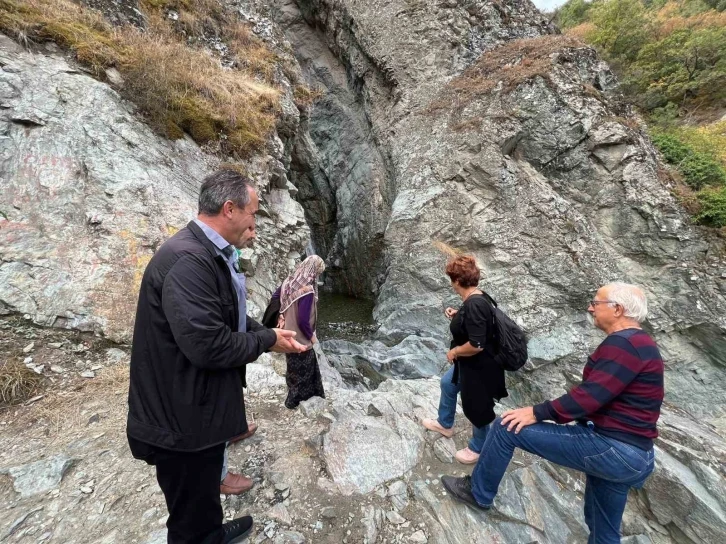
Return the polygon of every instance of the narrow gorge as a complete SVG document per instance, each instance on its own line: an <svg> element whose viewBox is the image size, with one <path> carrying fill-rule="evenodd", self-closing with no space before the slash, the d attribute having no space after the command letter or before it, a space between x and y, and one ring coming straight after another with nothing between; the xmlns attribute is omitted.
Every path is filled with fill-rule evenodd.
<svg viewBox="0 0 726 544"><path fill-rule="evenodd" d="M274 125L260 147L247 154L225 152L224 142L200 142L192 126L173 139L161 134L135 96L121 66L92 69L62 43L8 31L10 24L25 13L10 0L0 7L0 167L0 352L43 379L36 394L24 403L0 406L0 542L165 543L165 504L151 470L130 458L124 433L129 347L141 274L157 247L195 216L199 180L222 163L235 163L253 178L262 196L257 243L242 254L252 317L259 317L277 285L306 252L315 251L326 259L324 297L330 297L329 337L319 336L327 395L292 412L284 409L284 358L268 355L249 367L247 405L261 429L253 441L232 447L231 465L257 481L249 494L223 498L228 519L248 512L257 520L251 543L575 543L588 539L582 511L583 477L519 451L491 513L475 512L444 495L439 477L465 471L452 457L471 432L460 411L454 440L427 434L418 421L435 413L450 333L442 309L457 302L445 274L441 243L474 254L483 267L482 285L528 333L530 361L520 372L507 374L510 396L498 411L557 397L579 380L586 357L603 337L586 319L588 302L599 285L618 279L642 285L649 298L650 314L645 326L658 343L666 363L666 398L656 445L657 469L641 491L632 491L623 525L624 544L711 544L726 540L726 253L719 233L693 225L636 113L621 97L616 77L593 49L564 36L527 0L203 0L228 19L236 18L273 55ZM85 0L116 28L152 28L151 9L171 25L186 21L186 1ZM232 46L205 21L185 26L185 40L230 71ZM350 320L354 334L342 333L336 322Z"/></svg>

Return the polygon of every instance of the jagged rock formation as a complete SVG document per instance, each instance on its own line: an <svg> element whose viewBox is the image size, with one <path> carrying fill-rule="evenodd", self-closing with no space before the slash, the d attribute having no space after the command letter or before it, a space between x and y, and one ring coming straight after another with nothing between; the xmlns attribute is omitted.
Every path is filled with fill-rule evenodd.
<svg viewBox="0 0 726 544"><path fill-rule="evenodd" d="M312 109L300 112L285 94L279 126L268 152L247 164L264 194L259 246L246 257L255 312L311 236L317 250L329 258L331 287L376 299L377 339L358 346L334 340L324 345L344 375L364 363L368 371L399 379L436 373L448 338L442 307L455 303L442 270L444 258L431 244L436 240L475 253L485 268L484 286L531 332L529 365L510 380L510 405L524 405L561 394L577 377L587 353L602 338L583 318L586 305L597 285L618 278L643 284L650 297L652 317L647 324L662 348L667 364L667 403L661 424L656 474L630 500L623 527L630 543L708 543L726 540L725 425L726 271L721 244L693 226L658 174L656 154L628 108L619 102L615 78L592 50L559 37L528 1L228 0L271 47L293 48L307 81L323 93ZM9 217L0 221L0 307L5 314L24 314L41 324L93 331L113 340L128 341L139 277L155 246L194 215L197 181L219 161L188 140L171 143L155 136L116 93L67 62L58 51L27 53L3 37L0 41L1 210ZM282 381L267 365L250 369L251 403L270 432L249 451L236 447L234 460L259 479L258 490L243 499L227 498L227 514L251 511L263 521L254 541L471 543L496 541L557 543L585 540L581 508L582 480L575 474L524 455L513 465L492 514L475 513L443 496L437 477L460 469L450 464L453 444L423 434L416 417L434 415L437 380L384 381L375 391L350 391L336 371L324 365L329 398L292 414L281 413ZM150 473L127 458L121 428L110 426L98 437L91 426L49 444L10 422L0 464L14 484L40 456L75 462L48 476L54 491L23 497L0 481L0 493L17 513L0 527L7 541L66 541L81 533L87 542L162 541L163 503ZM83 410L98 410L103 390ZM34 415L32 407L17 410L20 418ZM455 440L463 448L466 431Z"/></svg>
<svg viewBox="0 0 726 544"><path fill-rule="evenodd" d="M435 240L475 253L484 267L484 285L530 332L531 364L511 381L513 403L529 404L558 395L576 379L587 354L602 338L584 319L584 310L595 288L608 281L625 280L643 285L650 298L651 316L645 326L655 335L667 361L667 403L684 418L691 420L697 435L716 437L725 430L726 397L720 384L725 377L726 273L722 242L693 227L660 174L655 152L630 109L620 101L614 76L593 51L555 33L528 2L357 2L350 0L280 0L269 13L286 32L309 82L327 91L307 120L313 145L295 148L311 168L293 174L295 181L323 185L333 194L325 199L344 227L329 256L353 277L366 273L365 288L377 295L378 336L394 348L372 342L357 347L338 342L325 344L343 371L350 371L351 360L364 361L390 377L406 373L406 362L418 356L423 364L409 375L415 375L442 359L447 330L441 311L451 296L442 268L444 259L430 243ZM722 452L708 457L706 473L698 468L697 456L674 458L665 439L658 445L665 462L644 492L643 512L667 525L669 538L706 542L724 531L724 510L705 482L723 487ZM694 530L683 516L658 515L658 500L674 504L656 489L665 481L694 498L708 511ZM343 172L337 165L359 166L362 145L370 172L386 171L385 177L369 173L363 180L355 167ZM358 240L380 240L380 219L386 219L382 243L359 256ZM377 215L367 210L359 195L382 195ZM311 225L329 216L308 205L305 210ZM664 416L664 436L670 435L669 417Z"/></svg>
<svg viewBox="0 0 726 544"><path fill-rule="evenodd" d="M60 53L28 53L6 37L0 35L0 130L2 134L0 173L2 184L0 207L8 219L0 219L0 313L28 315L36 323L96 332L120 342L130 342L138 288L144 268L157 247L195 216L199 182L220 160L202 151L188 137L172 143L155 135L115 91L68 63ZM264 306L276 284L303 251L309 237L301 206L292 199L284 173L280 176L284 145L277 137L269 155L257 157L247 165L262 193L259 248L247 256L253 312ZM254 271L260 261L265 265Z"/></svg>
<svg viewBox="0 0 726 544"><path fill-rule="evenodd" d="M375 314L382 338L400 340L409 335L446 340L447 332L441 309L451 296L442 268L443 258L430 244L435 239L474 253L484 266L484 285L531 332L533 366L552 380L550 362L578 364L597 339L583 320L585 306L595 288L608 280L624 279L644 285L651 299L650 329L655 332L671 363L671 399L712 420L724 415L726 400L716 383L723 379L725 308L723 276L726 271L721 244L689 224L688 217L659 178L655 153L626 106L619 102L615 78L592 50L553 34L543 18L526 2L358 2L336 1L278 2L277 17L300 58L306 76L329 92L313 109L308 122L318 155L335 154L353 163L357 152L343 146L346 134L331 138L354 123L332 122L343 94L363 112L370 144L385 158L390 218L385 226L383 282L372 261L353 273L369 272L369 281L379 293ZM334 187L339 213L364 213L359 199ZM359 238L378 236L379 220L368 215L355 221ZM380 179L370 176L365 180L369 195L381 188ZM347 255L358 250L341 242ZM708 394L693 395L694 386ZM327 160L317 162L328 173Z"/></svg>

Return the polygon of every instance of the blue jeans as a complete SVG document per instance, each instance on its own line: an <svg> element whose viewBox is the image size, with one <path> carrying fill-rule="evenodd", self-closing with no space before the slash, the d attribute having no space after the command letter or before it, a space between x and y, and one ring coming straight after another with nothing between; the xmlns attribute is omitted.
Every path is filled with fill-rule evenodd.
<svg viewBox="0 0 726 544"><path fill-rule="evenodd" d="M587 476L586 483L584 514L590 533L588 544L607 544L620 542L620 527L629 489L641 487L654 468L654 449L646 451L622 442L597 434L591 425L562 425L539 423L525 427L517 434L507 431L498 417L492 424L482 453L472 475L472 492L479 505L491 505L507 467L517 447L560 465L584 472Z"/></svg>
<svg viewBox="0 0 726 544"><path fill-rule="evenodd" d="M437 422L443 427L450 430L454 425L457 402L457 397L460 391L459 385L452 383L454 370L454 366L451 364L449 369L442 377L440 383L441 391ZM480 453L485 442L489 426L478 428L472 425L473 431L473 435L468 445L469 449L477 453Z"/></svg>

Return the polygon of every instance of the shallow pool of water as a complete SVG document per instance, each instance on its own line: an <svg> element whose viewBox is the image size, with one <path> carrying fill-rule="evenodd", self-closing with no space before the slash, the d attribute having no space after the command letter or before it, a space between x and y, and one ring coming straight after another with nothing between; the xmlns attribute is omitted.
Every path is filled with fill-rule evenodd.
<svg viewBox="0 0 726 544"><path fill-rule="evenodd" d="M371 337L376 329L372 314L375 303L371 300L361 299L339 294L321 293L318 304L318 317L317 334L320 341L340 339L358 343Z"/></svg>

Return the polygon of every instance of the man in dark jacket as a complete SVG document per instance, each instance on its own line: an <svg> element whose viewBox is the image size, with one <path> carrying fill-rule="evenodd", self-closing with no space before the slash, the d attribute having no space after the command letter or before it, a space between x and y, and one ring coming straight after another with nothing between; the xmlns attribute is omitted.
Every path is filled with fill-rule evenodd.
<svg viewBox="0 0 726 544"><path fill-rule="evenodd" d="M243 398L244 366L269 350L285 353L297 353L305 350L290 331L264 328L246 315L244 276L238 273L235 247L245 247L255 236L255 215L258 209L258 196L248 179L233 170L221 170L205 178L200 191L198 217L162 245L147 266L141 283L132 348L127 434L133 456L156 466L157 479L166 499L169 515L167 523L169 544L211 544L236 542L251 531L252 518L248 516L224 524L220 498L220 482L226 442L248 432Z"/></svg>

